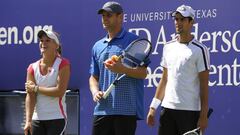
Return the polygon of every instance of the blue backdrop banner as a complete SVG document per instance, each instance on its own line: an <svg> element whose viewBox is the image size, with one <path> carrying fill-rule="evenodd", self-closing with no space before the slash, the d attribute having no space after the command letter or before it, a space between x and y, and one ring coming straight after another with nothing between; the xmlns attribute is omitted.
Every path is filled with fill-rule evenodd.
<svg viewBox="0 0 240 135"><path fill-rule="evenodd" d="M222 135L237 134L240 109L239 104L240 98L240 62L239 58L240 46L240 14L237 13L240 3L238 0L225 1L223 0L203 0L199 1L193 0L173 0L169 1L163 0L154 1L144 0L133 0L129 1L121 0L117 0L124 7L124 27L129 31L141 36L149 39L153 45L153 51L150 56L152 62L148 68L148 75L145 81L145 116L147 115L148 107L153 97L158 83L161 78L162 72L162 68L160 64L162 53L163 44L172 39L175 34L174 23L170 13L182 4L190 5L195 9L196 21L192 30L192 34L201 42L207 46L210 52L211 60L211 67L209 85L209 105L215 110L209 121L209 125L205 135ZM101 23L101 17L96 13L107 0L73 0L69 1L61 0L48 0L34 1L30 0L18 1L7 0L9 1L1 1L0 8L1 13L0 32L0 59L1 63L0 70L0 87L1 91L7 91L17 89L24 89L24 85L26 77L26 70L29 64L40 58L37 35L38 31L43 28L53 29L60 34L60 38L63 48L63 56L69 59L71 63L71 76L69 89L80 89L80 135L90 135L92 126L92 115L94 106L88 84L91 49L94 43L106 35ZM152 135L157 134L157 127L147 127L145 120L138 122L137 132L136 135Z"/></svg>

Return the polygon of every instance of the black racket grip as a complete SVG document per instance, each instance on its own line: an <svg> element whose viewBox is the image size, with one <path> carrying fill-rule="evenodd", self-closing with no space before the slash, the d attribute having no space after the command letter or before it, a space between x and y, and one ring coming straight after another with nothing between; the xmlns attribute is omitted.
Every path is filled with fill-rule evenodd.
<svg viewBox="0 0 240 135"><path fill-rule="evenodd" d="M209 108L207 117L209 118L212 113L213 113L213 109L211 108Z"/></svg>

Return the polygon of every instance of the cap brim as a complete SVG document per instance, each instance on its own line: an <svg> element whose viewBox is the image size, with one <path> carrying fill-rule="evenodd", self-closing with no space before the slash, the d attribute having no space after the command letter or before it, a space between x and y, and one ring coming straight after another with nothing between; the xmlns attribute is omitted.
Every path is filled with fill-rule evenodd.
<svg viewBox="0 0 240 135"><path fill-rule="evenodd" d="M44 30L41 30L37 33L39 34L37 34L39 39L42 38L43 35L45 35L49 38L55 40L55 41L59 46L60 44L59 40L56 34L51 31L50 34L48 31Z"/></svg>
<svg viewBox="0 0 240 135"><path fill-rule="evenodd" d="M42 30L40 30L37 35L39 37L37 38L41 38L44 34L45 35L47 36L47 35L46 31Z"/></svg>
<svg viewBox="0 0 240 135"><path fill-rule="evenodd" d="M172 15L170 16L175 17L177 13L179 13L178 11L175 11L170 14ZM181 14L182 13L180 13L180 14Z"/></svg>
<svg viewBox="0 0 240 135"><path fill-rule="evenodd" d="M190 18L194 19L194 17L184 15L184 14L178 11L175 11L170 14L172 15L170 16L175 17L178 12L181 16L186 17L192 17Z"/></svg>
<svg viewBox="0 0 240 135"><path fill-rule="evenodd" d="M112 13L114 12L109 8L106 8L98 10L98 14L102 14L104 11Z"/></svg>

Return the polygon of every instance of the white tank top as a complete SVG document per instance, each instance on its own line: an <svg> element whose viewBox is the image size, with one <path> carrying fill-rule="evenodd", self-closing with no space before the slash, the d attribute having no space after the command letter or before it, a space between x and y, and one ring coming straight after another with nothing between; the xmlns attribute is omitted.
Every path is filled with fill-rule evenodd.
<svg viewBox="0 0 240 135"><path fill-rule="evenodd" d="M44 95L39 93L37 93L37 96L36 103L32 119L35 120L43 120L60 119L65 118L67 117L66 112L65 93L62 98L57 97L53 97ZM61 63L62 59L58 57L57 57L53 65L52 70L45 75L42 75L39 67L40 61L38 61L32 64L32 66L34 73L34 77L38 86L51 87L53 87L57 85L57 79L59 70L59 66Z"/></svg>

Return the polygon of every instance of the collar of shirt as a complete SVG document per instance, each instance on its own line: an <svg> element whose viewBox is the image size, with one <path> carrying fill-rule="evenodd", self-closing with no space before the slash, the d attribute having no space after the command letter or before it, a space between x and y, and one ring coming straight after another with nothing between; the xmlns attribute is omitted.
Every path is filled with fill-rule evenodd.
<svg viewBox="0 0 240 135"><path fill-rule="evenodd" d="M121 28L121 31L111 40L109 40L108 35L108 34L105 36L104 43L109 42L115 39L116 38L120 38L118 39L122 38L123 38L123 37L126 32L124 28Z"/></svg>
<svg viewBox="0 0 240 135"><path fill-rule="evenodd" d="M180 42L179 39L179 34L178 37L177 35L175 39L177 39L177 42L181 44L189 45L190 44L194 41L195 41L195 37L193 35L193 38L188 42Z"/></svg>

